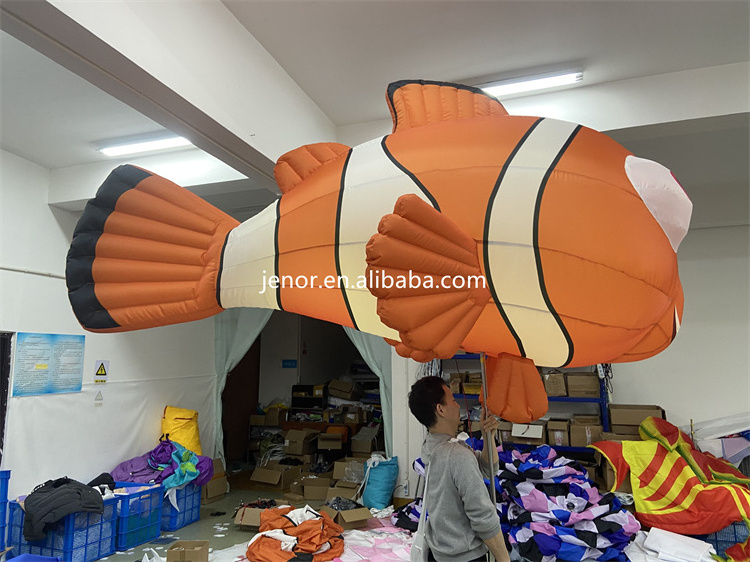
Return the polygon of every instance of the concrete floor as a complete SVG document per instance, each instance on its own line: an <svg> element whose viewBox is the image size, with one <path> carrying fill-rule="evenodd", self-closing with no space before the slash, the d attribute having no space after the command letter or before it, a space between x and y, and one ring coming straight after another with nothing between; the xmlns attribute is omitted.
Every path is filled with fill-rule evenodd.
<svg viewBox="0 0 750 562"><path fill-rule="evenodd" d="M162 531L160 537L154 541L139 545L128 551L115 553L104 559L116 562L141 561L147 552L150 560L154 555L148 549L153 549L166 560L166 551L175 540L208 540L210 549L215 551L225 549L241 543L247 544L255 533L251 531L244 531L234 524L233 516L237 507L242 503L252 502L260 498L276 500L278 505L289 504L283 497L282 492L259 488L252 490L233 489L222 499L201 506L199 520L175 531ZM318 509L323 505L324 501L308 501L311 508Z"/></svg>

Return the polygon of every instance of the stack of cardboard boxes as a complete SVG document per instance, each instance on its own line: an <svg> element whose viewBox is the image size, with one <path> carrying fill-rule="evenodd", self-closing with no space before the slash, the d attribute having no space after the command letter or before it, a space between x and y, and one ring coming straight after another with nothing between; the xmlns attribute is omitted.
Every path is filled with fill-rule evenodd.
<svg viewBox="0 0 750 562"><path fill-rule="evenodd" d="M265 414L252 414L250 417L250 426L262 426L279 427L282 422L286 421L287 415L287 410L288 409L276 406L275 407L271 407L266 410Z"/></svg>
<svg viewBox="0 0 750 562"><path fill-rule="evenodd" d="M313 460L313 455L317 449L316 441L320 433L316 430L308 429L291 429L284 434L284 450L285 456L298 459L302 464L294 466L280 463L280 461L271 461L263 466L256 467L251 475L250 480L274 489L281 491L289 489L290 485L299 477L303 470L308 468Z"/></svg>

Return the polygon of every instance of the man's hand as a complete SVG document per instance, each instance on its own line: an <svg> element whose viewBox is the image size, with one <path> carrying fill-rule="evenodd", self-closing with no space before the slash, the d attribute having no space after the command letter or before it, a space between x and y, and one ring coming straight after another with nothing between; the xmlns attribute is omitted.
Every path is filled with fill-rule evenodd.
<svg viewBox="0 0 750 562"><path fill-rule="evenodd" d="M499 458L497 452L497 448L495 440L495 436L499 425L495 416L484 407L483 407L481 423L483 438L484 436L483 455L484 459L488 464L490 461L490 454L493 454L492 461L496 470L498 469Z"/></svg>

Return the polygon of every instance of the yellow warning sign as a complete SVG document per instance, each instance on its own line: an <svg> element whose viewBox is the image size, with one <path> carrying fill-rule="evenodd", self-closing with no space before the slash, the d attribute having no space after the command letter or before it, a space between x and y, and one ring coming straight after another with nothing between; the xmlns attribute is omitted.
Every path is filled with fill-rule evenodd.
<svg viewBox="0 0 750 562"><path fill-rule="evenodd" d="M94 383L106 383L109 369L109 360L97 360L95 364L95 368Z"/></svg>

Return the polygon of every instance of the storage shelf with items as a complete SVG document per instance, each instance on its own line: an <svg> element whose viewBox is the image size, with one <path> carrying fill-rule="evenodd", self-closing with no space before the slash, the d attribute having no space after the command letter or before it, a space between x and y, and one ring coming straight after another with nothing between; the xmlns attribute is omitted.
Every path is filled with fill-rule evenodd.
<svg viewBox="0 0 750 562"><path fill-rule="evenodd" d="M291 399L291 414L293 415L298 412L316 412L319 414L328 407L328 389L326 385L293 385Z"/></svg>
<svg viewBox="0 0 750 562"><path fill-rule="evenodd" d="M532 424L513 424L503 421L500 428L502 441L508 444L523 448L549 444L560 452L594 454L586 445L602 439L602 433L610 431L608 391L607 382L611 375L610 365L602 364L595 367L595 371L565 372L554 370L542 374L547 392L550 409L543 421ZM481 382L479 354L458 354L442 363L443 374L451 376L451 388L457 401L466 409L479 404L481 392L481 383L476 388L472 383L466 384L466 377L476 372ZM476 429L476 425L466 430Z"/></svg>

